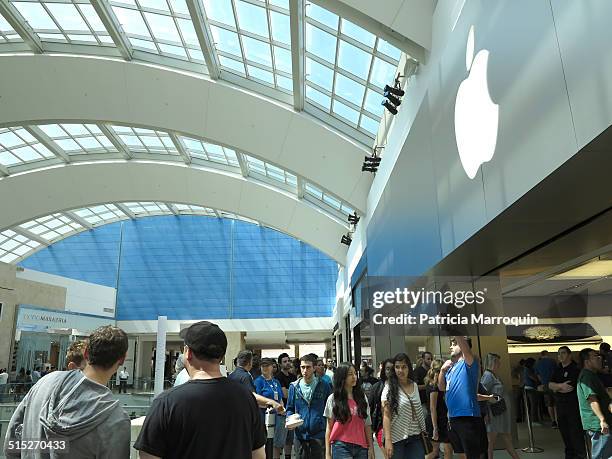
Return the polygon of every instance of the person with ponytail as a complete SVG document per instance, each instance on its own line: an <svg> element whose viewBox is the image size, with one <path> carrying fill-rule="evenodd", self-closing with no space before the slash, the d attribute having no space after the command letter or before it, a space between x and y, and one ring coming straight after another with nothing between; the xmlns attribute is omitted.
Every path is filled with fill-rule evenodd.
<svg viewBox="0 0 612 459"><path fill-rule="evenodd" d="M374 453L372 442L371 422L369 412L369 404L363 391L357 383L357 373L354 366L350 363L342 363L335 370L333 380L333 393L328 397L324 412L327 423L325 442L326 459L374 459Z"/></svg>
<svg viewBox="0 0 612 459"><path fill-rule="evenodd" d="M394 357L394 371L388 379L381 396L383 407L383 428L385 443L386 457L390 459L412 459L423 458L425 453L422 434L426 429L424 416L420 400L418 387L413 378L413 369L409 357L401 352Z"/></svg>

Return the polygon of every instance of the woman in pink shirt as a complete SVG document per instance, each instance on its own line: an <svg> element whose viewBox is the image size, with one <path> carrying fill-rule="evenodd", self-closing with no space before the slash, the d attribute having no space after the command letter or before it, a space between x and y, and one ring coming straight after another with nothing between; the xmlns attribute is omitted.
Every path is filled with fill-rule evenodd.
<svg viewBox="0 0 612 459"><path fill-rule="evenodd" d="M368 402L363 391L357 383L357 373L352 363L343 363L334 371L333 386L333 392L327 399L324 415L328 419L325 439L326 449L326 459L374 459L374 451L372 445L372 436Z"/></svg>

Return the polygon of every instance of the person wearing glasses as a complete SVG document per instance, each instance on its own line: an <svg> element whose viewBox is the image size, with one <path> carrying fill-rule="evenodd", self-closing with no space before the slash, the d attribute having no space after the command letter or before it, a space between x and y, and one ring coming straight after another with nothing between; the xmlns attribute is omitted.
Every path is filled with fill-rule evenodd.
<svg viewBox="0 0 612 459"><path fill-rule="evenodd" d="M583 368L578 378L577 392L580 409L580 414L583 428L591 439L591 459L608 459L612 457L612 442L609 429L612 422L612 406L610 397L597 374L602 369L602 358L596 350L589 348L585 348L579 352L579 358Z"/></svg>

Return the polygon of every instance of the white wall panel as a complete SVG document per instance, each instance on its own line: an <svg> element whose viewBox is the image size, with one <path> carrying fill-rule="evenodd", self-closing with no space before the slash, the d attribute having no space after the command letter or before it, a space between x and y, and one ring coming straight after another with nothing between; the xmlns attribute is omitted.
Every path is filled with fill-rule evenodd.
<svg viewBox="0 0 612 459"><path fill-rule="evenodd" d="M568 0L551 0L552 8L572 112L578 145L582 147L612 124L612 30L610 23L612 16L612 2L605 0L572 1Z"/></svg>
<svg viewBox="0 0 612 459"><path fill-rule="evenodd" d="M68 278L28 269L16 272L18 278L66 288L66 300L65 311L89 314L106 317L114 317L116 291L114 288Z"/></svg>

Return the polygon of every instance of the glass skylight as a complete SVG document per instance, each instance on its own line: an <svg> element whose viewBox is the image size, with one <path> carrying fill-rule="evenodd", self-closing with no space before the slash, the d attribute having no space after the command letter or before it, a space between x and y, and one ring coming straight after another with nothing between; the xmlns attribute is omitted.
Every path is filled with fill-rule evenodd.
<svg viewBox="0 0 612 459"><path fill-rule="evenodd" d="M197 215L202 215L215 216L217 215L214 210L210 208L193 205L181 204L176 203L172 205L180 214Z"/></svg>
<svg viewBox="0 0 612 459"><path fill-rule="evenodd" d="M381 104L384 85L394 82L401 53L400 50L362 28L314 4L306 4L306 15L305 46L306 50L306 83L305 96L307 102L372 137L376 135L384 108Z"/></svg>
<svg viewBox="0 0 612 459"><path fill-rule="evenodd" d="M178 156L179 154L168 133L154 130L133 127L119 126L112 126L111 128L114 132L127 147L131 152L140 153L157 154Z"/></svg>
<svg viewBox="0 0 612 459"><path fill-rule="evenodd" d="M21 127L12 127L10 128L0 128L0 164L7 167L38 161L55 157L56 156L43 145L26 130Z"/></svg>
<svg viewBox="0 0 612 459"><path fill-rule="evenodd" d="M94 9L88 0L57 0L46 2L35 0L24 0L16 1L10 0L31 27L38 35L42 41L49 41L108 46L114 46L114 43Z"/></svg>
<svg viewBox="0 0 612 459"><path fill-rule="evenodd" d="M207 18L221 67L228 71L276 88L288 93L292 93L292 71L290 25L288 2L267 0L203 0Z"/></svg>
<svg viewBox="0 0 612 459"><path fill-rule="evenodd" d="M198 39L185 0L110 0L113 10L119 22L128 36L133 47L143 51L203 64L204 59Z"/></svg>
<svg viewBox="0 0 612 459"><path fill-rule="evenodd" d="M291 187L295 189L297 185L297 177L294 175L278 167L272 165L268 163L247 155L244 155L249 171L249 175L260 176L264 177Z"/></svg>
<svg viewBox="0 0 612 459"><path fill-rule="evenodd" d="M0 45L2 44L15 42L24 42L21 38L5 19L1 14L0 16Z"/></svg>
<svg viewBox="0 0 612 459"><path fill-rule="evenodd" d="M87 124L50 124L48 125L40 125L39 128L48 136L64 151L69 154L98 153L118 152L109 139L105 136L97 125Z"/></svg>
<svg viewBox="0 0 612 459"><path fill-rule="evenodd" d="M180 142L192 158L214 162L234 167L239 167L239 163L235 151L229 148L224 147L188 137L182 136L178 136Z"/></svg>
<svg viewBox="0 0 612 459"><path fill-rule="evenodd" d="M346 202L340 200L321 190L321 189L310 183L306 183L304 187L305 197L313 198L319 203L323 203L326 205L343 214L348 215L353 213L354 209L349 206Z"/></svg>
<svg viewBox="0 0 612 459"><path fill-rule="evenodd" d="M127 202L123 204L134 214L138 216L143 215L170 214L171 212L165 204L156 202Z"/></svg>
<svg viewBox="0 0 612 459"><path fill-rule="evenodd" d="M113 204L104 204L102 205L84 208L73 211L74 214L82 218L94 226L111 220L124 219L129 217Z"/></svg>
<svg viewBox="0 0 612 459"><path fill-rule="evenodd" d="M196 72L206 72L206 66L196 29L203 26L205 35L212 40L213 51L221 69L220 78L256 91L259 84L261 92L284 103L291 103L293 79L289 0L196 0L203 8L203 24L193 22L185 0L107 0L120 32L126 35L135 53L130 57L135 61L151 62ZM304 81L305 110L360 142L367 144L376 136L384 109L381 104L383 86L393 82L402 52L381 38L353 23L317 5L304 2L304 75L295 75ZM18 11L19 19L28 23L43 43L44 51L120 56L120 53L89 0L8 0ZM13 52L29 49L9 23L0 16L0 52ZM194 158L237 167L233 159L206 153L206 148L201 145L189 149ZM162 141L163 148L138 143L133 137L130 150L143 153L178 154L173 146ZM108 143L99 147L81 145L78 150L67 150L68 154L116 152ZM66 144L80 143L69 136L60 139ZM70 44L91 45L77 48Z"/></svg>
<svg viewBox="0 0 612 459"><path fill-rule="evenodd" d="M10 263L41 246L41 244L36 241L30 239L11 230L7 230L0 233L0 262Z"/></svg>
<svg viewBox="0 0 612 459"><path fill-rule="evenodd" d="M34 220L20 225L20 227L47 240L51 241L66 234L83 229L81 225L63 214L57 213Z"/></svg>

